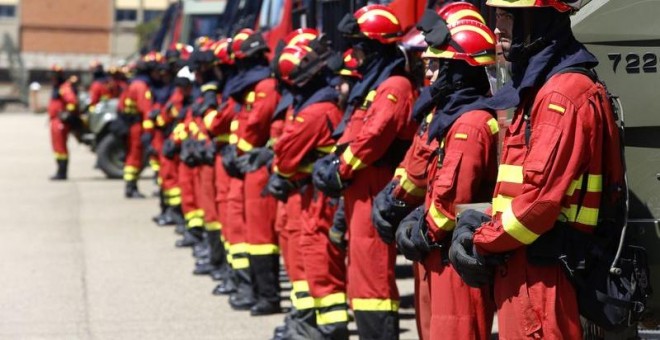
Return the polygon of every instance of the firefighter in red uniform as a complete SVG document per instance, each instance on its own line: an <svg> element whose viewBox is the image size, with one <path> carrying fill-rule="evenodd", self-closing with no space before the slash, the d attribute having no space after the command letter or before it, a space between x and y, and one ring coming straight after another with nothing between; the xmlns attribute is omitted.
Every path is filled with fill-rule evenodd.
<svg viewBox="0 0 660 340"><path fill-rule="evenodd" d="M487 4L497 7L497 24L505 58L512 63L512 82L507 84L493 97L492 106L497 109L516 107L513 119L504 139L490 216L471 209L460 214L453 238L450 257L460 275L480 283L492 281L493 275L486 263L501 263L495 269L493 295L497 308L500 337L508 339L580 339L582 334L575 290L555 257L554 264L541 256L554 252L559 255L560 249L553 249L565 241L545 243L562 227L566 233L590 233L597 225L603 184L604 126L611 125L613 118L604 87L591 79L588 69L596 65L598 60L572 35L569 15L575 8L570 5L580 2L555 0L511 1L488 0ZM585 72L573 71L577 66Z"/></svg>
<svg viewBox="0 0 660 340"><path fill-rule="evenodd" d="M372 198L388 183L414 135L417 126L410 117L415 93L412 82L404 75L405 59L395 44L402 35L401 26L396 16L387 6L369 5L344 18L338 28L353 39L354 56L358 59L363 79L354 86L348 99L349 109L353 111L345 131L338 143L340 151L316 162L313 177L315 186L331 196L337 197L344 188L344 203L346 218L348 222L348 294L360 335L364 338L397 339L399 334L398 319L399 297L394 274L396 248L381 241L375 233L371 220Z"/></svg>
<svg viewBox="0 0 660 340"><path fill-rule="evenodd" d="M81 122L79 114L79 107L77 93L75 86L69 80L65 80L64 73L62 67L54 64L51 68L51 74L53 86L53 92L49 103L48 110L50 126L51 142L57 165L57 170L55 175L51 177L51 180L67 180L68 161L69 157L67 143L68 136L70 132L74 133L81 128Z"/></svg>
<svg viewBox="0 0 660 340"><path fill-rule="evenodd" d="M274 174L269 178L268 191L283 202L296 195L301 197L298 202L301 212L300 220L302 236L298 243L289 244L290 248L299 248L304 266L304 277L314 302L316 331L322 338L335 339L348 339L348 318L345 288L345 275L344 252L331 244L328 236L337 203L321 193L316 193L310 182L311 168L315 160L331 151L335 143L331 134L343 116L337 105L338 93L327 81L329 70L324 67L331 52L324 44L324 37L308 43L311 46L299 45L285 47L280 56L278 65L280 77L289 85L295 99L293 103L294 113L286 119L284 133L275 145ZM291 334L283 333L282 339L292 338ZM296 327L289 326L288 331L293 331ZM307 68L301 65L312 65Z"/></svg>
<svg viewBox="0 0 660 340"><path fill-rule="evenodd" d="M138 190L137 182L142 166L143 149L141 139L143 132L154 127L149 125L142 125L150 121L148 117L153 105L152 94L150 87L151 82L159 77L159 65L163 62L163 58L161 54L156 52L150 52L142 58L138 66L138 73L131 81L128 87L120 99L119 108L120 116L128 131L126 141L126 156L124 168L124 180L126 184L125 191L125 197L130 198L145 198Z"/></svg>
<svg viewBox="0 0 660 340"><path fill-rule="evenodd" d="M109 85L109 78L102 64L96 61L90 63L90 69L92 73L92 83L90 84L89 91L90 101L88 109L89 112L93 112L96 105L101 101L107 100L111 98L111 93Z"/></svg>
<svg viewBox="0 0 660 340"><path fill-rule="evenodd" d="M273 156L269 146L271 122L280 95L276 90L276 80L271 77L271 71L265 54L268 48L262 36L249 29L243 29L233 38L232 49L238 73L227 82L227 92L236 102L240 109L235 120L232 124L232 134L236 138L230 138L231 145L223 150L223 158L231 175L239 177L244 175L244 181L230 183L230 202L239 197L231 192L243 184L244 199L242 235L244 242L230 246L236 251L229 250L233 257L239 255L242 270L249 268L252 280L248 277L243 277L245 273L235 270L239 280L238 288L229 300L231 307L238 310L250 309L251 315L263 315L281 312L279 290L279 249L274 228L277 201L272 197L263 197L262 193L267 183L269 175L266 165ZM236 232L241 219L233 220L233 216L228 216L228 221L237 224ZM241 214L237 209L230 214ZM248 258L244 257L247 252Z"/></svg>

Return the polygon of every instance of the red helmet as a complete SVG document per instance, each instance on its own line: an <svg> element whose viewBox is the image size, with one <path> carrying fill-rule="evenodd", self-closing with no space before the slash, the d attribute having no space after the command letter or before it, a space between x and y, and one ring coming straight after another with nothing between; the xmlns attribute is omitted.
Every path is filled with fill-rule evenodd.
<svg viewBox="0 0 660 340"><path fill-rule="evenodd" d="M459 20L467 19L481 22L482 24L486 24L485 20L480 13L478 8L471 3L467 2L452 2L448 3L437 10L437 14L449 25L453 24Z"/></svg>
<svg viewBox="0 0 660 340"><path fill-rule="evenodd" d="M319 32L315 29L311 28L300 28L302 29L297 29L293 31L286 36L284 40L286 46L303 45L308 45L309 42L315 39L319 36Z"/></svg>
<svg viewBox="0 0 660 340"><path fill-rule="evenodd" d="M165 59L169 62L174 62L178 60L188 60L193 50L193 47L189 45L181 43L173 43L165 53Z"/></svg>
<svg viewBox="0 0 660 340"><path fill-rule="evenodd" d="M344 52L343 57L343 67L338 73L343 76L353 77L358 78L362 78L361 74L357 71L358 65L358 61L353 56L353 49L349 49Z"/></svg>
<svg viewBox="0 0 660 340"><path fill-rule="evenodd" d="M293 75L298 72L299 67L303 59L311 50L309 47L301 45L293 45L284 47L279 57L278 62L279 74L281 79L285 82L290 85L294 85Z"/></svg>
<svg viewBox="0 0 660 340"><path fill-rule="evenodd" d="M242 45L249 37L255 33L252 29L244 28L239 31L232 39L231 49L234 58L239 59L245 58L247 56L241 50Z"/></svg>
<svg viewBox="0 0 660 340"><path fill-rule="evenodd" d="M578 10L587 2L583 0L487 0L486 4L490 6L499 7L519 8L532 7L552 7L558 11L563 12Z"/></svg>
<svg viewBox="0 0 660 340"><path fill-rule="evenodd" d="M385 44L394 43L400 40L403 34L403 32L400 21L394 13L389 7L382 5L367 5L356 11L353 15L357 22L360 32L369 39L373 39Z"/></svg>
<svg viewBox="0 0 660 340"><path fill-rule="evenodd" d="M232 65L234 61L229 50L230 45L233 40L225 38L216 42L213 47L214 55L218 61L219 64Z"/></svg>
<svg viewBox="0 0 660 340"><path fill-rule="evenodd" d="M496 38L492 31L486 26L480 22L472 20L459 20L458 22L448 25L451 37L450 41L441 46L429 47L422 55L423 58L437 58L463 60L472 66L483 66L490 65L495 63L495 48Z"/></svg>

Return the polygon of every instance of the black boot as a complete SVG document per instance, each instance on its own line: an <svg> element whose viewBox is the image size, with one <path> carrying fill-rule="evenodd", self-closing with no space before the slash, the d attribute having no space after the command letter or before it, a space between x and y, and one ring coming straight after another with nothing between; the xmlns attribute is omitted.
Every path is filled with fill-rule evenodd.
<svg viewBox="0 0 660 340"><path fill-rule="evenodd" d="M167 206L162 214L155 217L155 221L157 225L162 226L176 225L180 223L185 223L179 206Z"/></svg>
<svg viewBox="0 0 660 340"><path fill-rule="evenodd" d="M204 259L209 258L210 254L210 249L208 239L208 232L204 230L203 238L202 242L200 242L194 245L192 254L194 258L200 259Z"/></svg>
<svg viewBox="0 0 660 340"><path fill-rule="evenodd" d="M145 198L145 196L138 191L137 182L138 181L126 181L125 192L125 197L128 198Z"/></svg>
<svg viewBox="0 0 660 340"><path fill-rule="evenodd" d="M192 247L203 240L203 228L199 227L195 227L193 228L189 228L184 231L182 239L176 241L175 246L178 247Z"/></svg>
<svg viewBox="0 0 660 340"><path fill-rule="evenodd" d="M250 276L249 268L235 270L235 275L237 279L237 287L236 292L231 295L229 299L229 303L232 309L237 310L250 310L250 308L256 304L256 300L254 294L253 283Z"/></svg>
<svg viewBox="0 0 660 340"><path fill-rule="evenodd" d="M175 233L181 235L183 235L186 229L185 222L180 222L182 223L177 223L175 227Z"/></svg>
<svg viewBox="0 0 660 340"><path fill-rule="evenodd" d="M220 284L215 287L213 291L213 295L228 295L236 292L237 287L236 276L234 270L230 268L226 276Z"/></svg>
<svg viewBox="0 0 660 340"><path fill-rule="evenodd" d="M160 212L159 214L152 217L152 221L158 225L161 225L157 222L159 222L159 220L163 219L166 212L169 207L165 205L165 198L161 190L160 192L159 197L159 202Z"/></svg>
<svg viewBox="0 0 660 340"><path fill-rule="evenodd" d="M221 265L219 269L215 270L210 273L211 276L214 281L221 281L225 279L229 274L229 270L230 270L229 266L225 259Z"/></svg>
<svg viewBox="0 0 660 340"><path fill-rule="evenodd" d="M205 261L196 267L194 271L194 275L207 275L216 270L219 270L224 258L224 247L220 239L220 231L218 230L206 231L207 238L207 242L209 254L208 261Z"/></svg>
<svg viewBox="0 0 660 340"><path fill-rule="evenodd" d="M267 315L281 313L280 301L279 268L279 256L274 254L269 255L250 255L250 266L255 282L255 290L257 294L257 303L251 309L251 315L255 316L260 315Z"/></svg>
<svg viewBox="0 0 660 340"><path fill-rule="evenodd" d="M67 180L68 160L64 159L66 160L57 160L57 169L56 174L50 177L50 180L56 181L57 180Z"/></svg>

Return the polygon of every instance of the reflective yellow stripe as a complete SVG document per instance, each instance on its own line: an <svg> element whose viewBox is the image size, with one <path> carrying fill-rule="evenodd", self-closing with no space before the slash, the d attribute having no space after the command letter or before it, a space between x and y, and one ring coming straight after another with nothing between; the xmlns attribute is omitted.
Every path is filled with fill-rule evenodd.
<svg viewBox="0 0 660 340"><path fill-rule="evenodd" d="M164 127L165 126L165 122L163 118L163 117L160 116L160 115L156 117L156 125L160 127Z"/></svg>
<svg viewBox="0 0 660 340"><path fill-rule="evenodd" d="M597 193L602 192L602 175L593 175L589 174L587 182L587 192ZM572 196L577 188L582 188L583 176L582 176L577 180L573 180L567 190L566 195L568 196Z"/></svg>
<svg viewBox="0 0 660 340"><path fill-rule="evenodd" d="M466 140L468 139L468 135L464 133L456 133L454 136L455 139Z"/></svg>
<svg viewBox="0 0 660 340"><path fill-rule="evenodd" d="M433 117L433 113L431 113L426 116L425 121L428 125L429 124L432 122Z"/></svg>
<svg viewBox="0 0 660 340"><path fill-rule="evenodd" d="M296 295L299 293L303 293L309 296L309 286L307 281L303 280L297 281L292 281L292 288L290 298L294 307L299 310L305 309L309 309L314 308L315 304L315 300L311 296L299 297Z"/></svg>
<svg viewBox="0 0 660 340"><path fill-rule="evenodd" d="M424 197L426 193L426 188L419 187L417 186L409 180L407 172L406 173L405 168L400 174L400 186L409 194L413 196L420 197ZM395 172L395 177L396 175L396 170Z"/></svg>
<svg viewBox="0 0 660 340"><path fill-rule="evenodd" d="M328 154L334 151L335 147L335 145L330 145L326 146L320 146L316 148L317 151Z"/></svg>
<svg viewBox="0 0 660 340"><path fill-rule="evenodd" d="M352 306L354 311L391 311L396 312L399 308L399 301L388 299L378 299L376 298L370 299L352 298Z"/></svg>
<svg viewBox="0 0 660 340"><path fill-rule="evenodd" d="M217 110L213 110L211 111L205 115L203 119L205 127L208 129L210 129L214 120L218 113L218 111Z"/></svg>
<svg viewBox="0 0 660 340"><path fill-rule="evenodd" d="M54 153L54 156L56 160L67 160L68 158L68 154L66 153Z"/></svg>
<svg viewBox="0 0 660 340"><path fill-rule="evenodd" d="M176 196L174 197L166 198L166 204L169 206L176 206L181 205L182 201L182 200L181 196Z"/></svg>
<svg viewBox="0 0 660 340"><path fill-rule="evenodd" d="M72 103L68 103L65 108L66 108L67 111L74 111L76 109L76 105Z"/></svg>
<svg viewBox="0 0 660 340"><path fill-rule="evenodd" d="M302 117L297 116L296 118L295 116L295 121L302 123L304 122L304 118Z"/></svg>
<svg viewBox="0 0 660 340"><path fill-rule="evenodd" d="M123 170L124 175L123 178L126 181L133 181L137 179L138 170L136 167L130 166L125 166Z"/></svg>
<svg viewBox="0 0 660 340"><path fill-rule="evenodd" d="M200 130L198 126L195 122L190 122L188 126L189 131L193 134L197 134Z"/></svg>
<svg viewBox="0 0 660 340"><path fill-rule="evenodd" d="M142 125L143 129L153 129L154 127L154 122L151 120L147 119L142 122Z"/></svg>
<svg viewBox="0 0 660 340"><path fill-rule="evenodd" d="M373 90L367 94L367 95L363 104L363 106L368 106L374 100L377 93L377 91Z"/></svg>
<svg viewBox="0 0 660 340"><path fill-rule="evenodd" d="M208 231L217 231L223 229L220 227L222 227L221 223L217 221L212 221L214 222L207 222L205 225L205 229Z"/></svg>
<svg viewBox="0 0 660 340"><path fill-rule="evenodd" d="M246 243L239 243L235 244L232 244L230 247L230 251L229 251L231 255L234 255L242 253L247 253L248 248L248 244Z"/></svg>
<svg viewBox="0 0 660 340"><path fill-rule="evenodd" d="M497 182L506 182L518 184L523 184L523 167L521 166L512 165L504 164L499 165L498 173Z"/></svg>
<svg viewBox="0 0 660 340"><path fill-rule="evenodd" d="M346 294L344 293L338 292L340 293L335 293L319 298L315 298L316 307L319 308L328 307L340 304L344 304L348 302L347 301Z"/></svg>
<svg viewBox="0 0 660 340"><path fill-rule="evenodd" d="M396 168L394 174L394 178L399 177L399 178L403 176L406 172L407 171L403 168Z"/></svg>
<svg viewBox="0 0 660 340"><path fill-rule="evenodd" d="M303 280L298 280L300 281L293 281L292 284L292 290L296 291L297 292L305 291L309 291L309 286L307 281Z"/></svg>
<svg viewBox="0 0 660 340"><path fill-rule="evenodd" d="M497 134L499 131L499 125L498 121L494 118L491 118L487 123L488 127L489 125L490 130L493 135Z"/></svg>
<svg viewBox="0 0 660 340"><path fill-rule="evenodd" d="M159 171L160 169L160 165L159 161L154 159L150 159L149 161L150 167L151 167L153 171Z"/></svg>
<svg viewBox="0 0 660 340"><path fill-rule="evenodd" d="M247 94L245 99L246 103L251 104L255 102L256 98L256 93L253 91L252 91Z"/></svg>
<svg viewBox="0 0 660 340"><path fill-rule="evenodd" d="M187 220L197 217L199 217L204 216L204 212L202 209L198 209L189 212L185 214L184 218Z"/></svg>
<svg viewBox="0 0 660 340"><path fill-rule="evenodd" d="M273 171L277 174L285 178L293 177L292 176L296 174L294 173L287 173L281 172L278 166L274 166Z"/></svg>
<svg viewBox="0 0 660 340"><path fill-rule="evenodd" d="M229 143L233 145L237 144L238 142L238 136L235 134L231 134L229 138Z"/></svg>
<svg viewBox="0 0 660 340"><path fill-rule="evenodd" d="M255 95L257 95L257 98L263 98L267 97L267 94L264 92L259 92Z"/></svg>
<svg viewBox="0 0 660 340"><path fill-rule="evenodd" d="M253 146L242 138L241 137L238 141L237 147L244 152L248 152L252 150L253 148Z"/></svg>
<svg viewBox="0 0 660 340"><path fill-rule="evenodd" d="M296 309L301 310L310 309L314 308L314 300L311 296L307 296L309 297L296 298L296 303L295 305Z"/></svg>
<svg viewBox="0 0 660 340"><path fill-rule="evenodd" d="M493 214L500 212L500 213L510 208L512 199L514 198L508 196L498 195L499 196L493 198L492 206Z"/></svg>
<svg viewBox="0 0 660 340"><path fill-rule="evenodd" d="M316 313L316 320L318 325L324 325L343 322L348 322L348 314L347 310L336 310L332 311L326 312L325 313L318 311Z"/></svg>
<svg viewBox="0 0 660 340"><path fill-rule="evenodd" d="M256 245L250 244L248 247L248 253L251 255L270 255L279 254L279 248L277 245L273 244L262 244Z"/></svg>
<svg viewBox="0 0 660 340"><path fill-rule="evenodd" d="M599 209L595 208L584 207L584 206L580 208L578 213L578 205L572 205L568 208L562 208L562 214L559 219L562 220L567 220L564 222L574 222L589 226L596 227L598 222Z"/></svg>
<svg viewBox="0 0 660 340"><path fill-rule="evenodd" d="M559 105L551 103L551 104L548 105L548 109L561 113L565 113L566 109L563 107Z"/></svg>
<svg viewBox="0 0 660 340"><path fill-rule="evenodd" d="M313 170L314 163L310 163L306 165L302 165L297 168L297 171L301 173L310 174L314 171Z"/></svg>
<svg viewBox="0 0 660 340"><path fill-rule="evenodd" d="M348 164L354 171L365 167L367 166L363 164L362 160L356 157L355 156L351 150L350 146L343 152L342 156L346 164Z"/></svg>
<svg viewBox="0 0 660 340"><path fill-rule="evenodd" d="M239 121L237 120L232 120L230 124L230 131L233 132L237 131L239 127Z"/></svg>
<svg viewBox="0 0 660 340"><path fill-rule="evenodd" d="M151 100L152 96L151 91L146 91L145 93L145 97L147 100Z"/></svg>
<svg viewBox="0 0 660 340"><path fill-rule="evenodd" d="M228 134L223 134L216 136L213 141L226 143L230 142L230 135Z"/></svg>
<svg viewBox="0 0 660 340"><path fill-rule="evenodd" d="M164 195L167 196L180 196L181 194L181 189L178 187L173 187L175 188L168 189L164 191Z"/></svg>
<svg viewBox="0 0 660 340"><path fill-rule="evenodd" d="M235 270L246 269L250 267L248 258L233 258L231 261L232 268Z"/></svg>
<svg viewBox="0 0 660 340"><path fill-rule="evenodd" d="M201 92L213 91L217 91L217 86L214 84L205 84L207 85L202 85L200 89Z"/></svg>
<svg viewBox="0 0 660 340"><path fill-rule="evenodd" d="M388 99L393 102L396 103L398 102L398 98L392 94L388 94L387 96L387 100Z"/></svg>
<svg viewBox="0 0 660 340"><path fill-rule="evenodd" d="M193 218L189 220L186 227L190 229L193 228L200 228L204 226L204 222L203 217L193 217Z"/></svg>
<svg viewBox="0 0 660 340"><path fill-rule="evenodd" d="M439 211L434 203L432 203L430 208L429 213L435 225L440 229L448 232L453 230L455 226L455 221L451 219L446 216L440 211Z"/></svg>
<svg viewBox="0 0 660 340"><path fill-rule="evenodd" d="M505 231L511 236L523 244L528 245L535 241L539 236L539 235L535 233L530 230L517 219L517 218L510 207L502 213L502 224Z"/></svg>

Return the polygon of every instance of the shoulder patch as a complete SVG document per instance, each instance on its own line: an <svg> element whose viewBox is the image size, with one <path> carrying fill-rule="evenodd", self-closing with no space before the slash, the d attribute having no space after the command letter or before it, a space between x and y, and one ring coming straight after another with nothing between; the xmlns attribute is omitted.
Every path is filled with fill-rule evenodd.
<svg viewBox="0 0 660 340"><path fill-rule="evenodd" d="M393 102L396 103L398 102L398 98L394 95L392 94L388 94L387 96L387 100L388 99Z"/></svg>
<svg viewBox="0 0 660 340"><path fill-rule="evenodd" d="M566 109L564 106L554 103L550 103L548 106L548 109L552 111L559 112L557 113L564 114L566 110Z"/></svg>
<svg viewBox="0 0 660 340"><path fill-rule="evenodd" d="M468 134L464 133L456 133L454 136L455 139L463 140L467 140L468 138Z"/></svg>
<svg viewBox="0 0 660 340"><path fill-rule="evenodd" d="M145 98L149 100L151 100L152 96L152 95L151 91L147 90L145 93Z"/></svg>

